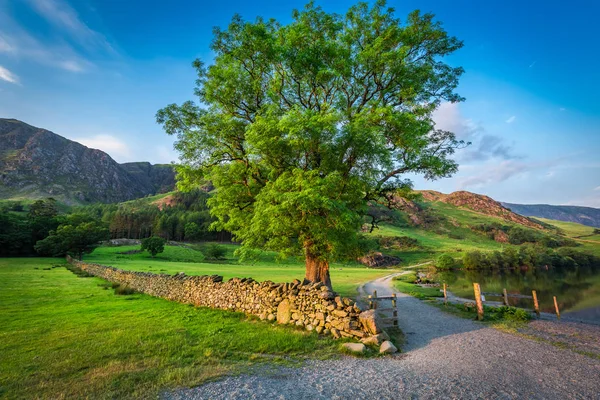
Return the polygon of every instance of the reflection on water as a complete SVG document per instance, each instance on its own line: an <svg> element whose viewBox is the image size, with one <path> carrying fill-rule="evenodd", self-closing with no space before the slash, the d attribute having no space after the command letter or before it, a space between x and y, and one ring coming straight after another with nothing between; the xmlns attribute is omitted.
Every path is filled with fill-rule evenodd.
<svg viewBox="0 0 600 400"><path fill-rule="evenodd" d="M554 313L553 296L557 297L562 312L578 306L582 308L600 306L600 269L577 267L569 270L544 267L540 268L528 268L505 270L464 270L438 271L434 273L434 281L447 283L451 292L460 297L474 299L472 282L479 282L483 292L502 293L502 289L506 288L508 293L530 295L532 290L536 290L542 311ZM521 299L509 298L510 305L532 309L532 299ZM491 297L486 297L486 300L501 301L501 298Z"/></svg>

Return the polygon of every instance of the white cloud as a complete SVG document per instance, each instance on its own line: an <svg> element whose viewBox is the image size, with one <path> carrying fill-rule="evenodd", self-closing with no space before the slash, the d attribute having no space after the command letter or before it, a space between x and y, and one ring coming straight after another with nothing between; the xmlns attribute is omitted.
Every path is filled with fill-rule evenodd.
<svg viewBox="0 0 600 400"><path fill-rule="evenodd" d="M472 145L462 150L456 151L456 158L459 162L482 161L492 158L505 159L520 158L513 154L511 145L507 143L502 137L486 133L484 127L479 123L474 122L472 119L465 118L461 113L458 103L443 102L433 113L432 117L438 129L454 132L457 138L468 142L472 142Z"/></svg>
<svg viewBox="0 0 600 400"><path fill-rule="evenodd" d="M130 160L131 155L131 151L127 144L114 136L105 134L99 134L91 137L75 138L73 140L91 148L98 149L106 152L118 161L121 162Z"/></svg>
<svg viewBox="0 0 600 400"><path fill-rule="evenodd" d="M600 186L597 187L592 190L596 191L600 191Z"/></svg>
<svg viewBox="0 0 600 400"><path fill-rule="evenodd" d="M559 110L560 111L562 112L566 110L566 108L562 107L560 107Z"/></svg>
<svg viewBox="0 0 600 400"><path fill-rule="evenodd" d="M509 117L505 122L509 124L514 122L516 120L516 116L512 115L514 116Z"/></svg>
<svg viewBox="0 0 600 400"><path fill-rule="evenodd" d="M15 84L19 84L19 80L17 76L13 73L7 69L2 66L0 66L0 80L3 80L7 82Z"/></svg>
<svg viewBox="0 0 600 400"><path fill-rule="evenodd" d="M473 165L462 169L465 171L473 170L477 172L470 176L460 179L458 183L461 189L472 187L480 187L492 184L503 182L512 178L528 174L530 172L541 169L557 166L563 159L557 159L540 162L525 162L518 160L511 159L498 162L489 163L486 165ZM546 177L551 177L553 173L549 173Z"/></svg>
<svg viewBox="0 0 600 400"><path fill-rule="evenodd" d="M438 129L449 131L455 133L459 139L468 141L471 140L476 133L482 130L482 127L470 119L464 118L461 114L458 103L443 102L433 113L432 117Z"/></svg>

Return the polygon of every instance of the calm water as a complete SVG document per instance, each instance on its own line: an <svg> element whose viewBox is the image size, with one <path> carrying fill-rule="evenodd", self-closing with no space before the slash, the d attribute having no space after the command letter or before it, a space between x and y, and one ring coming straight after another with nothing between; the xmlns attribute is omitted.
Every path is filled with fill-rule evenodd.
<svg viewBox="0 0 600 400"><path fill-rule="evenodd" d="M502 293L502 289L506 288L508 293L530 295L532 290L536 290L541 310L547 312L554 312L553 296L557 297L561 312L576 309L584 309L600 307L600 269L582 268L576 268L568 270L537 268L527 269L474 271L470 270L440 271L434 273L433 277L438 283L446 282L451 292L460 297L474 299L472 282L478 282L481 286L483 292ZM519 299L509 298L510 305L532 309L532 299ZM501 298L486 296L486 300L501 301Z"/></svg>

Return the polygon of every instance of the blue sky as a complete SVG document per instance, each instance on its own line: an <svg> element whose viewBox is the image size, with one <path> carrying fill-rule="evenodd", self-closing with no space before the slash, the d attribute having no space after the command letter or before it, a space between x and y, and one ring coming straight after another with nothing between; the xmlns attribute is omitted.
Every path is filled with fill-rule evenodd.
<svg viewBox="0 0 600 400"><path fill-rule="evenodd" d="M464 66L466 72L457 91L468 100L459 104L443 104L434 116L438 126L456 132L459 137L473 142L472 147L455 154L462 168L454 177L433 182L414 177L416 188L444 191L467 190L489 195L498 200L523 203L573 204L600 207L600 102L596 99L600 85L600 34L596 27L600 4L596 1L496 1L388 1L401 18L415 8L436 14L448 32L464 40L466 46L447 60L452 64ZM132 161L171 162L177 159L170 139L154 121L156 110L172 102L191 100L195 75L190 62L198 57L210 63L212 56L209 48L213 26L225 26L236 11L249 20L258 16L273 17L285 23L289 21L292 9L302 7L305 1L230 1L226 2L131 0L0 0L0 117L16 118L109 153L119 162ZM317 1L326 11L342 13L350 3L346 1Z"/></svg>

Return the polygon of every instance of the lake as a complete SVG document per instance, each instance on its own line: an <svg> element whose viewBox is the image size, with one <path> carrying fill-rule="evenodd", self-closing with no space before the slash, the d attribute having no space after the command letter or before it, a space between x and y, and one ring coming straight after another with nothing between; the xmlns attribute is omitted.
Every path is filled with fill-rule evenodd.
<svg viewBox="0 0 600 400"><path fill-rule="evenodd" d="M542 267L542 268L505 269L497 270L460 270L429 272L435 281L440 283L447 282L449 291L460 297L474 299L473 282L480 283L483 292L502 293L503 288L506 288L509 294L531 295L532 290L536 290L541 311L546 312L554 312L553 296L557 297L561 313L571 311L579 311L600 308L600 269L577 267L568 270ZM521 299L509 298L510 305L519 307L533 309L532 299ZM497 301L502 301L501 298L486 296L486 300Z"/></svg>

